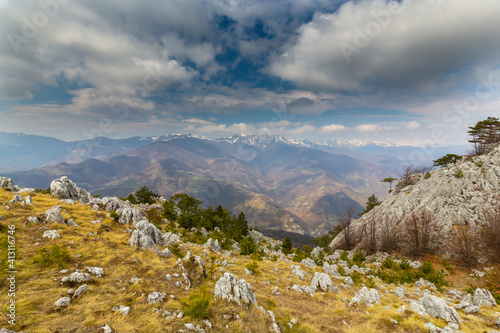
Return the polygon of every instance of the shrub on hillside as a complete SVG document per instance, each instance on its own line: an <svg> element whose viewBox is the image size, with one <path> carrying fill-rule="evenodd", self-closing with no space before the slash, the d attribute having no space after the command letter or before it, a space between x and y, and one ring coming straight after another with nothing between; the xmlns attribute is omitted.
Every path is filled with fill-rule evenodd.
<svg viewBox="0 0 500 333"><path fill-rule="evenodd" d="M206 287L202 286L197 290L194 291L190 294L188 299L181 301L181 308L185 315L194 319L206 319L209 314L211 302L213 297Z"/></svg>
<svg viewBox="0 0 500 333"><path fill-rule="evenodd" d="M415 211L410 214L402 221L399 235L400 237L400 242L404 251L409 255L414 256L419 256L425 254L432 254L437 248L438 240L442 227L438 222L433 213L425 209L419 211Z"/></svg>
<svg viewBox="0 0 500 333"><path fill-rule="evenodd" d="M57 244L46 247L41 248L37 250L37 254L32 258L31 263L41 265L39 266L46 267L58 264L59 267L64 267L71 262L71 258L67 249L64 248Z"/></svg>
<svg viewBox="0 0 500 333"><path fill-rule="evenodd" d="M483 229L484 252L488 257L491 262L496 263L500 263L500 209L497 210L489 214L487 223Z"/></svg>

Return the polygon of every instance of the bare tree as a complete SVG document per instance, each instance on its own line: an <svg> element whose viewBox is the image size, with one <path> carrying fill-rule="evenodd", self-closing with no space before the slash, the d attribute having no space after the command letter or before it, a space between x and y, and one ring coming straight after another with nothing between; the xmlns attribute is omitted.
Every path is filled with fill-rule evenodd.
<svg viewBox="0 0 500 333"><path fill-rule="evenodd" d="M483 228L483 235L485 251L485 255L493 262L498 263L500 262L500 209L498 208L493 212L488 215L488 219L487 223Z"/></svg>
<svg viewBox="0 0 500 333"><path fill-rule="evenodd" d="M419 211L413 211L410 215L406 216L402 223L402 227L400 235L402 244L407 254L415 256L421 255L425 253L433 253L437 247L437 241L440 234L441 228L433 213L428 210L424 209Z"/></svg>
<svg viewBox="0 0 500 333"><path fill-rule="evenodd" d="M480 234L479 230L475 226L465 225L463 226L456 226L454 235L450 243L450 248L453 254L455 261L463 265L468 268L472 268L477 266L480 253L480 242L479 238Z"/></svg>
<svg viewBox="0 0 500 333"><path fill-rule="evenodd" d="M396 194L400 192L401 189L407 186L416 184L415 183L415 178L414 176L417 172L413 164L409 164L406 168L400 175L400 179L396 186L395 191Z"/></svg>
<svg viewBox="0 0 500 333"><path fill-rule="evenodd" d="M395 223L393 218L387 215L386 214L381 222L381 234L380 240L381 244L380 249L381 251L390 253L395 251L398 249L398 245L399 231Z"/></svg>
<svg viewBox="0 0 500 333"><path fill-rule="evenodd" d="M352 225L352 222L354 218L355 211L352 205L346 208L344 212L338 219L339 226L343 229L342 235L343 234L345 248L349 250L353 248L357 244L356 233Z"/></svg>
<svg viewBox="0 0 500 333"><path fill-rule="evenodd" d="M376 236L378 219L380 214L376 214L373 209L365 215L367 215L366 222L363 227L363 237L364 235L363 248L370 254L375 253L377 249L377 240Z"/></svg>

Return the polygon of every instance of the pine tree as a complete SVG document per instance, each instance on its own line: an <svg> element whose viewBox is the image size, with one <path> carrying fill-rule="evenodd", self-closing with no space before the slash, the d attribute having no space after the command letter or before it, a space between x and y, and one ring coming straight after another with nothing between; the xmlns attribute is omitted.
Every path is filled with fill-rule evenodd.
<svg viewBox="0 0 500 333"><path fill-rule="evenodd" d="M292 251L292 243L288 236L287 236L283 242L282 247L282 252L286 255L290 254Z"/></svg>
<svg viewBox="0 0 500 333"><path fill-rule="evenodd" d="M474 126L470 127L468 133L473 138L468 141L474 144L474 149L476 154L482 154L486 153L488 145L500 143L500 119L493 117L489 117L485 120L477 122Z"/></svg>
<svg viewBox="0 0 500 333"><path fill-rule="evenodd" d="M361 216L367 213L373 209L375 207L380 205L381 203L381 201L374 195L376 194L371 194L373 195L369 197L367 202L366 205L366 209L361 213L357 215Z"/></svg>
<svg viewBox="0 0 500 333"><path fill-rule="evenodd" d="M460 160L461 160L463 156L454 154L448 154L438 159L433 161L435 163L432 165L437 166L447 166L447 165L452 163L454 164Z"/></svg>

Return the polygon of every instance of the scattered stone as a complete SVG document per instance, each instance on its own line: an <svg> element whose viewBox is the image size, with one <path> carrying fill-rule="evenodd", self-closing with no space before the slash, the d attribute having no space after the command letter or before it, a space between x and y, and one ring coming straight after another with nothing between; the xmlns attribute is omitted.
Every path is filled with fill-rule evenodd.
<svg viewBox="0 0 500 333"><path fill-rule="evenodd" d="M59 299L54 303L54 305L57 309L58 308L68 307L70 305L71 299L68 297L64 297Z"/></svg>
<svg viewBox="0 0 500 333"><path fill-rule="evenodd" d="M131 308L123 305L119 305L112 308L111 311L115 312L119 312L122 313L123 316L127 316L130 312Z"/></svg>
<svg viewBox="0 0 500 333"><path fill-rule="evenodd" d="M113 333L113 331L109 325L107 324L106 324L99 330L102 330L103 333Z"/></svg>
<svg viewBox="0 0 500 333"><path fill-rule="evenodd" d="M306 272L302 271L300 266L298 265L292 265L291 267L292 269L291 276L295 275L300 279L305 280L306 278L306 276L308 276Z"/></svg>
<svg viewBox="0 0 500 333"><path fill-rule="evenodd" d="M473 305L478 306L483 306L492 307L497 305L495 298L492 295L488 290L480 288L477 288L474 294L473 299Z"/></svg>
<svg viewBox="0 0 500 333"><path fill-rule="evenodd" d="M69 275L68 281L74 283L82 283L91 281L92 279L91 275L87 273L77 272L75 272Z"/></svg>
<svg viewBox="0 0 500 333"><path fill-rule="evenodd" d="M204 245L204 247L207 247L214 252L222 253L222 249L218 241L218 240L213 241L212 237L211 239L210 237L207 242Z"/></svg>
<svg viewBox="0 0 500 333"><path fill-rule="evenodd" d="M117 210L116 211L120 216L118 220L118 222L124 225L130 225L131 223L134 225L140 221L144 219L144 217L141 212L137 208L129 207L124 207Z"/></svg>
<svg viewBox="0 0 500 333"><path fill-rule="evenodd" d="M153 224L146 220L141 220L135 224L136 230L142 231L145 234L156 244L160 246L163 245L163 236L160 230Z"/></svg>
<svg viewBox="0 0 500 333"><path fill-rule="evenodd" d="M16 195L15 195L13 199L8 202L9 203L13 204L16 203L21 202L19 203L24 203L24 199L22 195L18 194Z"/></svg>
<svg viewBox="0 0 500 333"><path fill-rule="evenodd" d="M2 188L9 191L14 191L14 184L12 180L12 179L4 177L0 177L0 188Z"/></svg>
<svg viewBox="0 0 500 333"><path fill-rule="evenodd" d="M61 200L67 199L72 200L78 201L85 204L89 203L93 200L93 196L89 193L83 189L78 187L77 185L66 177L62 177L59 179L53 180L50 185L50 190L52 195L57 198Z"/></svg>
<svg viewBox="0 0 500 333"><path fill-rule="evenodd" d="M376 289L371 288L369 291L367 287L363 287L362 289L358 291L352 299L348 306L356 306L362 303L367 304L365 305L370 305L374 303L380 303L380 298Z"/></svg>
<svg viewBox="0 0 500 333"><path fill-rule="evenodd" d="M432 316L443 319L450 323L463 323L459 315L456 310L452 307L448 306L445 300L432 295L425 295L416 302L414 300L410 304L410 309L422 315L427 315Z"/></svg>
<svg viewBox="0 0 500 333"><path fill-rule="evenodd" d="M170 232L166 232L163 236L163 242L165 246L169 246L175 243L181 243L181 241L180 236L174 233Z"/></svg>
<svg viewBox="0 0 500 333"><path fill-rule="evenodd" d="M74 291L73 298L77 298L78 297L87 291L88 287L87 284L85 284L81 285L75 292Z"/></svg>
<svg viewBox="0 0 500 333"><path fill-rule="evenodd" d="M104 275L104 271L103 268L99 267L85 267L89 273L93 275L94 276L98 277L102 277Z"/></svg>
<svg viewBox="0 0 500 333"><path fill-rule="evenodd" d="M139 283L141 280L141 279L134 277L136 278L131 278L133 279L129 280L129 284Z"/></svg>
<svg viewBox="0 0 500 333"><path fill-rule="evenodd" d="M158 292L153 292L152 294L148 295L147 299L148 303L153 304L160 303L164 301L164 295Z"/></svg>
<svg viewBox="0 0 500 333"><path fill-rule="evenodd" d="M48 223L55 223L64 224L65 222L63 216L61 215L61 211L62 207L60 206L54 206L45 212L45 221Z"/></svg>
<svg viewBox="0 0 500 333"><path fill-rule="evenodd" d="M48 238L52 240L52 239L59 238L62 236L57 232L62 230L46 230L43 235L42 237L44 238Z"/></svg>
<svg viewBox="0 0 500 333"><path fill-rule="evenodd" d="M333 265L329 265L326 261L323 264L323 269L326 274L328 274L333 277L341 277L341 275L338 271L338 266L334 264Z"/></svg>
<svg viewBox="0 0 500 333"><path fill-rule="evenodd" d="M325 273L323 273L315 272L315 274L312 280L311 284L311 288L312 288L316 291L318 290L318 286L323 291L328 291L333 289L333 282L329 275Z"/></svg>
<svg viewBox="0 0 500 333"><path fill-rule="evenodd" d="M403 298L405 297L405 292L403 288L401 287L396 287L395 292L394 290L394 294L396 297Z"/></svg>
<svg viewBox="0 0 500 333"><path fill-rule="evenodd" d="M257 303L255 295L252 290L251 285L243 279L239 279L234 275L230 273L226 272L216 283L215 287L214 294L215 299L220 298L225 299L228 301L235 301L239 306L242 303L248 304L251 302L257 306Z"/></svg>
<svg viewBox="0 0 500 333"><path fill-rule="evenodd" d="M311 259L310 258L306 258L301 261L301 264L311 269L317 266L315 262Z"/></svg>

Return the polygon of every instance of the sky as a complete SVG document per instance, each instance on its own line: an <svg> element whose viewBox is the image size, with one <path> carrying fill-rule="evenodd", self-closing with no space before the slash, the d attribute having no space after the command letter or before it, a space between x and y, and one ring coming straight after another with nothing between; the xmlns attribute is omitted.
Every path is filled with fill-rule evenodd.
<svg viewBox="0 0 500 333"><path fill-rule="evenodd" d="M467 127L487 117L500 115L500 0L361 0L357 1L313 0L157 0L143 1L121 0L42 0L38 1L0 0L0 131L45 135L70 141L102 136L118 138L140 135L151 136L173 133L190 133L208 136L227 136L237 133L279 134L294 138L323 139L358 139L400 144L444 146L467 143Z"/></svg>

